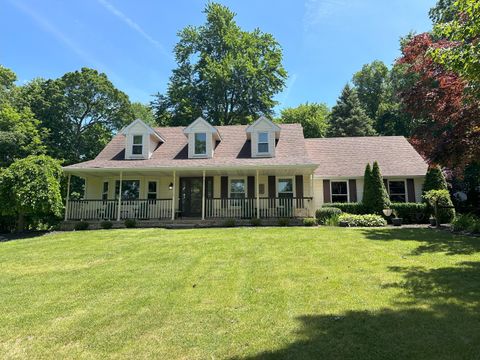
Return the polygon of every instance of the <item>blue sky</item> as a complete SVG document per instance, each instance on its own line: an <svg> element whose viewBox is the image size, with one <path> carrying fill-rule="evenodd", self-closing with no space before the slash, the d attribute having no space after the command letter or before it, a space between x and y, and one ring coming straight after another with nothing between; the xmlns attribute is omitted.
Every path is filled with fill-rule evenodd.
<svg viewBox="0 0 480 360"><path fill-rule="evenodd" d="M176 32L188 25L200 25L205 21L202 12L206 1L192 0L158 1L152 0L84 0L80 1L40 0L0 0L0 64L16 71L20 84L36 77L55 78L84 66L95 68L106 73L115 85L130 96L132 101L149 102L153 93L165 90L172 69L175 65L171 52L177 40ZM279 108L297 105L304 102L324 102L332 106L344 85L363 64L379 59L390 65L399 55L399 38L411 31L421 32L431 29L428 10L435 4L436 0L283 0L220 0L237 14L237 22L245 31L259 27L262 31L272 33L283 47L284 65L289 74L285 91L277 96Z"/></svg>

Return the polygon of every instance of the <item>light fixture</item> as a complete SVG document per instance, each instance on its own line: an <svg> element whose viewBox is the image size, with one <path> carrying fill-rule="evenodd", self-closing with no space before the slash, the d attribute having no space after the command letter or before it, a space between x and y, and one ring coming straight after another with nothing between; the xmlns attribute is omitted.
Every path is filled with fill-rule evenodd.
<svg viewBox="0 0 480 360"><path fill-rule="evenodd" d="M384 209L383 212L386 217L388 217L392 215L392 209Z"/></svg>
<svg viewBox="0 0 480 360"><path fill-rule="evenodd" d="M169 186L169 190L173 190L173 183L170 183Z"/></svg>

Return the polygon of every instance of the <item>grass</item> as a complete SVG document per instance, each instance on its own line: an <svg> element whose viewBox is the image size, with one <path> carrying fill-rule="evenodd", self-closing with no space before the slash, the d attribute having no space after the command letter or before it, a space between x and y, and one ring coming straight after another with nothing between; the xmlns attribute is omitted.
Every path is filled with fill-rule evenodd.
<svg viewBox="0 0 480 360"><path fill-rule="evenodd" d="M232 359L475 359L480 355L480 239L458 236L427 229L257 228L177 230L145 229L108 230L59 233L0 243L0 358L101 358Z"/></svg>

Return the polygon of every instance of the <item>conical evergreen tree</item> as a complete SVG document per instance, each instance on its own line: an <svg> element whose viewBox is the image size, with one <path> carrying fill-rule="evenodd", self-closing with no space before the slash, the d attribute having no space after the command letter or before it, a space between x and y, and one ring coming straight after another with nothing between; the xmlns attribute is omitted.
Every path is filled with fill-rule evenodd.
<svg viewBox="0 0 480 360"><path fill-rule="evenodd" d="M434 166L429 168L425 177L425 181L423 187L423 194L431 190L448 190L448 186L444 175L439 166ZM438 213L440 223L445 223L450 222L453 218L455 214L455 210L452 208L441 208ZM430 204L424 199L423 201L427 203L427 210L426 210L429 215L433 215L434 211ZM453 202L449 198L448 203L449 206L453 206Z"/></svg>
<svg viewBox="0 0 480 360"><path fill-rule="evenodd" d="M362 203L366 206L365 204L370 204L373 202L372 197L373 193L371 189L372 189L372 172L371 167L369 163L367 163L364 174L364 181L363 198Z"/></svg>
<svg viewBox="0 0 480 360"><path fill-rule="evenodd" d="M364 206L370 213L381 214L383 209L390 207L391 203L388 194L386 190L378 163L375 161L372 167L371 175L365 179L365 182L369 182L370 184L365 184L365 189L368 193L364 193L363 202Z"/></svg>
<svg viewBox="0 0 480 360"><path fill-rule="evenodd" d="M337 101L336 105L333 107L329 117L329 129L327 133L328 137L366 136L377 135L373 127L373 120L368 117L362 107L357 95L356 91L347 84L344 88L341 95Z"/></svg>

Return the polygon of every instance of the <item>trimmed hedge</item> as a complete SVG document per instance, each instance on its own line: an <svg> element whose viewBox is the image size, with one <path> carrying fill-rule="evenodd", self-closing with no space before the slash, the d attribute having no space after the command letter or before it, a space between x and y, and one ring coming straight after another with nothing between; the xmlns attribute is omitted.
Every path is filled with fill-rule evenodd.
<svg viewBox="0 0 480 360"><path fill-rule="evenodd" d="M128 228L135 228L137 225L137 223L135 219L126 219L124 222L125 227Z"/></svg>
<svg viewBox="0 0 480 360"><path fill-rule="evenodd" d="M319 224L325 224L326 221L330 218L334 216L338 215L342 213L342 210L338 208L334 207L322 207L322 208L316 210L316 218Z"/></svg>
<svg viewBox="0 0 480 360"><path fill-rule="evenodd" d="M386 226L387 224L386 220L382 216L373 214L360 215L354 214L342 213L344 214L339 215L339 223L346 223L350 227L375 227Z"/></svg>
<svg viewBox="0 0 480 360"><path fill-rule="evenodd" d="M80 231L87 230L89 228L90 224L88 222L84 221L78 221L74 226L74 230L76 231Z"/></svg>
<svg viewBox="0 0 480 360"><path fill-rule="evenodd" d="M357 203L331 203L325 204L321 207L324 208L337 208L341 210L342 212L352 214L366 214L368 213L364 205L361 203L355 202Z"/></svg>
<svg viewBox="0 0 480 360"><path fill-rule="evenodd" d="M390 207L391 209L395 210L400 218L403 218L405 224L428 223L429 217L427 210L427 205L424 203L392 203ZM362 203L329 203L331 204L326 204L321 208L323 209L332 207L340 209L342 212L351 214L364 215L369 213Z"/></svg>
<svg viewBox="0 0 480 360"><path fill-rule="evenodd" d="M314 218L304 218L303 221L303 225L306 226L316 226L317 224L317 220Z"/></svg>
<svg viewBox="0 0 480 360"><path fill-rule="evenodd" d="M427 213L427 205L424 203L392 203L390 209L397 211L397 216L403 219L403 224L415 224L428 223L429 219L429 215Z"/></svg>

